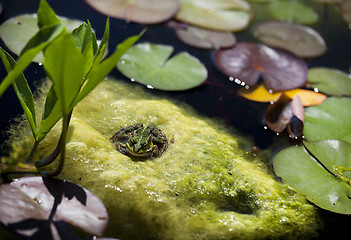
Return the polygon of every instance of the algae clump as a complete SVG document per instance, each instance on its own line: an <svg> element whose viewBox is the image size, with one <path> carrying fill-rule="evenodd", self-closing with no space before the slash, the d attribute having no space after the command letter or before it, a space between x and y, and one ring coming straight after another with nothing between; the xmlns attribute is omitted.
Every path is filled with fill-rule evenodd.
<svg viewBox="0 0 351 240"><path fill-rule="evenodd" d="M90 190L100 198L108 209L110 221L105 235L125 239L251 239L298 239L315 237L318 226L318 218L315 207L307 202L304 197L296 193L289 187L274 180L259 161L250 159L244 146L248 143L243 138L235 135L221 124L198 115L190 109L171 102L148 94L141 88L115 80L106 79L75 108L68 134L65 165L63 171L59 177L69 180ZM174 138L174 142L169 144L168 149L158 158L136 161L118 152L109 139L118 129L137 123L154 124L164 132L169 139ZM57 125L40 145L35 159L42 159L54 150L60 134L60 124ZM21 137L14 145L29 144L30 130L27 138Z"/></svg>

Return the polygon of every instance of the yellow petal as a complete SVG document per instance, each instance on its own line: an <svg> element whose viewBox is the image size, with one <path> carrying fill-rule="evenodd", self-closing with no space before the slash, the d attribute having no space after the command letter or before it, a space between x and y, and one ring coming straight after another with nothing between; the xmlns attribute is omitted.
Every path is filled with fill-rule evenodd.
<svg viewBox="0 0 351 240"><path fill-rule="evenodd" d="M263 84L261 84L256 88L252 90L242 89L238 90L238 94L243 97L250 100L260 102L266 102L275 101L283 92L277 92L271 93L267 90ZM292 99L294 98L294 96L298 95L303 105L304 106L308 106L321 104L326 98L327 96L321 93L318 93L310 90L302 89L292 89L294 90L284 91L284 93Z"/></svg>

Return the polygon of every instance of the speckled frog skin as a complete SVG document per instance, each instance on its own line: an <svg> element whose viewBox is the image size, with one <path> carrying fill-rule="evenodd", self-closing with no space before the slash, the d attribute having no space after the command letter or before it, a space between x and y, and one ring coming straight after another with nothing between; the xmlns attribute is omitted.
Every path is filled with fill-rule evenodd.
<svg viewBox="0 0 351 240"><path fill-rule="evenodd" d="M68 135L65 166L62 173L59 177L76 183L90 190L100 198L108 209L110 221L105 236L122 239L183 240L226 239L301 239L315 237L319 224L315 207L289 187L278 182L266 171L259 156L253 157L248 153L251 146L245 139L235 134L219 123L196 114L193 110L167 100L148 95L144 90L132 84L114 80L105 80L75 108ZM174 135L174 141L160 157L143 161L134 161L129 157L118 152L109 138L119 129L136 123L154 124L168 136ZM41 144L35 159L43 158L53 151L60 135L60 124L58 124ZM22 137L12 139L14 145L32 146L30 131L23 131Z"/></svg>

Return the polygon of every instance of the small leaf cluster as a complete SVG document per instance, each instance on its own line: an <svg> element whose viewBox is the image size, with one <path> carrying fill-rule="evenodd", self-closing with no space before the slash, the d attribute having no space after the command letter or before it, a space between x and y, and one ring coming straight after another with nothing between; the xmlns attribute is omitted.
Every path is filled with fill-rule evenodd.
<svg viewBox="0 0 351 240"><path fill-rule="evenodd" d="M27 43L18 57L17 62L4 50L0 48L0 56L8 74L3 80L0 85L0 97L8 87L12 84L15 91L30 125L35 142L31 153L28 157L27 161L31 161L34 153L38 145L45 137L55 124L62 118L62 133L56 148L51 155L44 159L36 162L36 166L39 170L39 174L54 176L59 174L62 169L64 163L66 136L72 112L76 104L95 88L100 81L106 77L126 50L138 40L141 34L129 38L122 43L118 45L116 51L107 58L103 59L106 50L109 37L109 19L107 19L104 34L99 44L89 22L83 23L71 33L67 32L64 26L53 10L45 0L41 0L39 6L37 13L37 23L39 30ZM37 55L42 52L44 56L43 66L46 73L52 82L52 86L47 94L41 121L37 124L33 96L23 72L29 65ZM58 167L52 171L41 171L40 167L45 166L53 162L60 154L60 161ZM2 173L12 169L1 169Z"/></svg>

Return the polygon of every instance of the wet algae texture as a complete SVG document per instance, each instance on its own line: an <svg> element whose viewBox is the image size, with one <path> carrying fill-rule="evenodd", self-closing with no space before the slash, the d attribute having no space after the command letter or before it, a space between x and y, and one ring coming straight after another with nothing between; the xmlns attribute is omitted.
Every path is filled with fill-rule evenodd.
<svg viewBox="0 0 351 240"><path fill-rule="evenodd" d="M68 137L65 166L63 171L59 177L72 181L90 190L103 201L109 212L110 221L105 235L124 239L197 239L299 239L315 237L319 224L315 207L310 204L300 195L287 186L276 181L266 170L258 157L253 159L248 152L249 144L245 139L228 131L222 124L200 116L187 107L183 107L168 100L151 96L135 85L109 79L104 81L85 99L75 108ZM140 160L132 159L116 150L115 146L109 139L117 130L136 123L154 124L164 132L170 141L167 149L159 158ZM35 159L42 159L54 150L60 134L60 124L57 125L40 145ZM31 144L22 137L18 144Z"/></svg>

